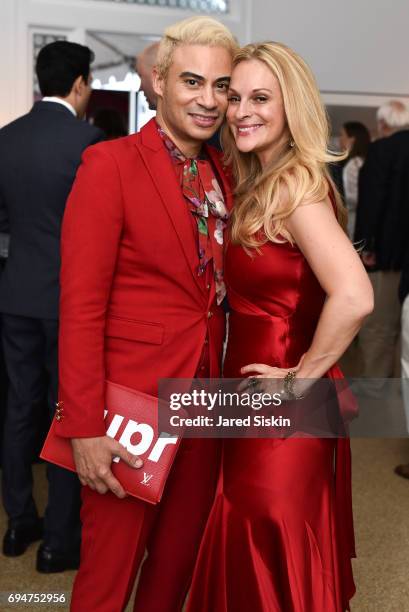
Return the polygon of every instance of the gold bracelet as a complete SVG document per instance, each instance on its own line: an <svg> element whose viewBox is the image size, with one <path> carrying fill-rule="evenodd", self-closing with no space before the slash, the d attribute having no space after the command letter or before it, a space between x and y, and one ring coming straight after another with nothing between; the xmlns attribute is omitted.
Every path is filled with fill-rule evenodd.
<svg viewBox="0 0 409 612"><path fill-rule="evenodd" d="M304 395L296 395L294 391L294 387L296 375L296 370L289 370L285 376L283 381L284 387L285 392L291 400L298 400L303 399Z"/></svg>

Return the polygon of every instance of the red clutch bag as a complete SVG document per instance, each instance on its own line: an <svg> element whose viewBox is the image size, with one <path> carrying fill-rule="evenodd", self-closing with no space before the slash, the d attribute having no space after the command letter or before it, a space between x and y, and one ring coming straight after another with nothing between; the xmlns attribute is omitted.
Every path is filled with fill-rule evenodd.
<svg viewBox="0 0 409 612"><path fill-rule="evenodd" d="M105 418L107 435L117 440L130 452L141 457L145 464L139 469L131 468L117 457L113 458L112 471L128 494L153 504L158 503L161 499L165 484L176 454L182 436L176 436L159 430L159 411L170 412L167 404L150 395L110 382L106 380L106 403ZM72 471L76 472L70 439L57 435L55 431L56 420L54 419L40 455L42 459Z"/></svg>

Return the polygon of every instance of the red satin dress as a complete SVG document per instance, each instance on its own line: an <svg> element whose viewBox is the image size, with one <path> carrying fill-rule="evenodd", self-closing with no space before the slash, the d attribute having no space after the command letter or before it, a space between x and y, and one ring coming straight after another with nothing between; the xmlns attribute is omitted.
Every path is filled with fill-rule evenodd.
<svg viewBox="0 0 409 612"><path fill-rule="evenodd" d="M300 438L270 439L229 439L224 441L222 468L217 493L201 546L188 602L188 612L341 612L349 609L349 601L355 591L350 558L355 556L351 496L350 449L349 439ZM252 258L239 246L229 244L226 255L225 272L231 309L229 337L224 373L226 377L240 377L240 367L251 363L262 363L279 367L294 367L310 346L325 298L324 293L306 260L298 248L289 244L266 243ZM332 378L343 377L338 367L334 366L326 375Z"/></svg>

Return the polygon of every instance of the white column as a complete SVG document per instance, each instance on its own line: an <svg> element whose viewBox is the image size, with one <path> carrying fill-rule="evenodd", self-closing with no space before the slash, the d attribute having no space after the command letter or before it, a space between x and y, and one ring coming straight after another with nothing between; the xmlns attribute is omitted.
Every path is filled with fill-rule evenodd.
<svg viewBox="0 0 409 612"><path fill-rule="evenodd" d="M15 82L18 77L16 70L16 51L14 43L15 39L16 21L16 10L17 6L14 0L1 0L0 5L0 80L1 86L0 107L0 127L11 121L15 117L14 109L16 101L15 90Z"/></svg>

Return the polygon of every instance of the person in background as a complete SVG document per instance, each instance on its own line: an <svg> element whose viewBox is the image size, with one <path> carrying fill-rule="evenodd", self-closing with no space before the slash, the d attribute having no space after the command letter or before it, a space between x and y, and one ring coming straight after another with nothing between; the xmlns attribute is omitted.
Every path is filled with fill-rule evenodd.
<svg viewBox="0 0 409 612"><path fill-rule="evenodd" d="M96 110L93 116L92 121L93 125L103 131L107 140L111 140L117 138L122 137L127 135L127 133L123 118L120 112L114 109L108 108L102 108Z"/></svg>
<svg viewBox="0 0 409 612"><path fill-rule="evenodd" d="M345 198L343 182L342 176L343 164L344 160L337 161L328 163L328 170L338 192L343 202L345 202Z"/></svg>
<svg viewBox="0 0 409 612"><path fill-rule="evenodd" d="M159 42L155 42L146 47L136 58L135 68L141 79L140 90L142 90L148 102L149 108L152 110L156 110L157 96L153 87L152 76L152 72L155 65L159 46Z"/></svg>
<svg viewBox="0 0 409 612"><path fill-rule="evenodd" d="M409 433L409 250L408 248L404 262L399 287L399 298L402 305L401 324L401 379L403 400L405 412L407 430ZM409 479L409 463L398 465L395 469L395 473L402 477Z"/></svg>
<svg viewBox="0 0 409 612"><path fill-rule="evenodd" d="M7 390L8 384L5 364L4 359L3 350L0 342L0 467L1 469L2 453L2 448L3 430L7 401ZM8 240L8 234L2 233L0 236L0 277L7 258L8 246L5 241ZM0 338L1 336L1 317L0 319Z"/></svg>
<svg viewBox="0 0 409 612"><path fill-rule="evenodd" d="M362 260L369 274L375 292L375 307L373 313L367 319L359 333L358 344L362 366L360 376L379 380L366 381L362 388L369 395L376 394L384 387L381 379L394 376L396 345L399 337L401 309L398 297L398 289L409 229L409 113L407 107L400 101L392 100L379 108L377 115L380 139L370 144L365 162L360 171L356 225L354 240L362 249Z"/></svg>
<svg viewBox="0 0 409 612"><path fill-rule="evenodd" d="M370 141L370 135L368 130L365 125L360 122L354 121L350 121L343 124L340 133L340 144L343 150L348 150L348 158L346 159L342 169L342 175L344 199L348 212L348 233L351 239L353 239L355 228L356 212L358 201L358 185L359 173L366 157Z"/></svg>
<svg viewBox="0 0 409 612"><path fill-rule="evenodd" d="M88 146L101 140L104 134L83 120L91 92L90 67L94 53L87 47L67 41L57 41L42 48L38 56L36 70L43 99L35 104L30 112L0 130L0 232L10 232L9 255L0 278L0 311L2 315L2 340L9 383L8 399L4 428L2 496L9 523L3 542L3 554L13 557L23 554L30 543L43 538L37 557L37 571L54 572L77 567L79 562L80 528L79 516L80 490L77 476L56 466L47 466L49 493L44 522L40 519L32 493L31 461L39 423L37 409L44 396L48 394L50 417L54 414L58 383L58 361L57 357L60 254L60 230L66 202L83 152Z"/></svg>

